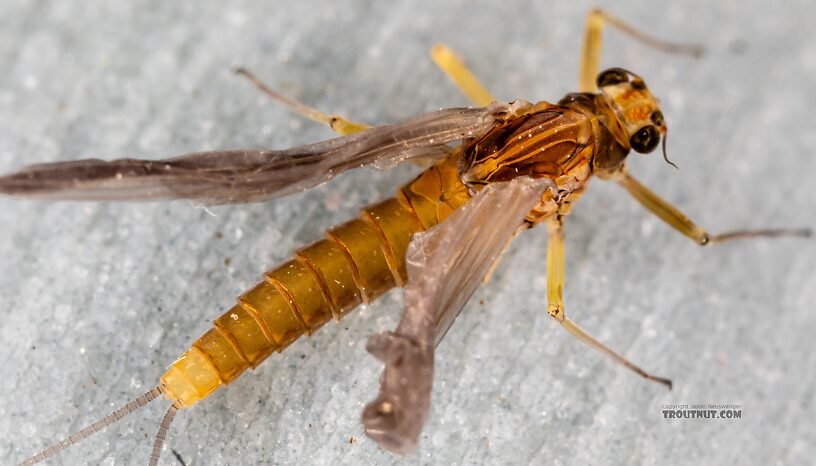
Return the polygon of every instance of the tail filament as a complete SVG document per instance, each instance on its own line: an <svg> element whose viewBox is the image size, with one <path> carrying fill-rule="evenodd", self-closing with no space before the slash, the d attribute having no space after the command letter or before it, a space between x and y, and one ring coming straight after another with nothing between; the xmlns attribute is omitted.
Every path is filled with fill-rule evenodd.
<svg viewBox="0 0 816 466"><path fill-rule="evenodd" d="M171 405L167 412L163 418L159 427L153 446L150 459L149 466L157 466L162 448L164 444L169 427L179 409L175 405Z"/></svg>
<svg viewBox="0 0 816 466"><path fill-rule="evenodd" d="M56 444L51 446L19 464L18 466L30 466L39 463L48 459L72 445L80 442L90 436L115 423L133 412L149 403L161 395L160 387L156 387L142 395L101 419Z"/></svg>

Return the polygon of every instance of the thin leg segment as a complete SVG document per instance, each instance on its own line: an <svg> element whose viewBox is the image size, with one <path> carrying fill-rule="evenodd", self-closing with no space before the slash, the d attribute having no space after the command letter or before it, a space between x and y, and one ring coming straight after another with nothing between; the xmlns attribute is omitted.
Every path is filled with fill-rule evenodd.
<svg viewBox="0 0 816 466"><path fill-rule="evenodd" d="M518 234L531 228L532 224L526 223L526 222L515 231L513 235L507 242L498 257L494 261L483 278L483 284L487 284L495 271L505 253L509 250L513 240L518 236Z"/></svg>
<svg viewBox="0 0 816 466"><path fill-rule="evenodd" d="M547 275L548 313L570 333L584 343L648 380L660 383L671 389L673 383L668 379L651 375L593 337L569 319L564 312L563 296L565 252L563 231L561 219L549 221L547 225L549 235L547 257Z"/></svg>
<svg viewBox="0 0 816 466"><path fill-rule="evenodd" d="M742 230L713 235L697 225L679 210L653 192L626 172L622 172L615 180L643 206L670 226L700 245L705 245L711 243L720 243L733 240L766 237L780 237L784 236L803 237L808 237L812 235L812 231L808 229L774 229Z"/></svg>
<svg viewBox="0 0 816 466"><path fill-rule="evenodd" d="M600 9L595 9L588 12L585 28L579 73L579 92L597 92L596 80L599 70L602 47L602 33L604 25L609 25L632 38L654 48L668 53L688 55L698 57L703 54L703 47L698 45L673 43L656 38L630 25L616 17Z"/></svg>
<svg viewBox="0 0 816 466"><path fill-rule="evenodd" d="M476 78L469 70L460 58L449 48L443 44L437 44L432 47L430 51L431 56L434 62L473 103L478 106L486 106L496 100Z"/></svg>
<svg viewBox="0 0 816 466"><path fill-rule="evenodd" d="M354 122L338 115L330 115L281 94L269 87L256 77L249 71L243 68L236 68L235 73L248 79L254 86L277 102L295 113L317 122L328 125L334 131L341 135L346 135L354 133L370 128L370 126L366 124Z"/></svg>

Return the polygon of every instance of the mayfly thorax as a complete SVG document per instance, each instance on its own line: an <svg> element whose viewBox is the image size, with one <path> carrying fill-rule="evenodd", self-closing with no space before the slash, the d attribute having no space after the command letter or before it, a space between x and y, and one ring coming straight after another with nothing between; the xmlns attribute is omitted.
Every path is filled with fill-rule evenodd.
<svg viewBox="0 0 816 466"><path fill-rule="evenodd" d="M396 330L371 336L366 349L386 365L378 398L367 405L362 415L366 434L387 450L405 454L415 447L429 410L435 348L478 284L487 279L497 261L515 235L543 223L549 236L547 251L547 311L567 332L647 379L671 387L671 381L646 372L581 329L567 317L562 296L564 280L564 220L594 177L617 182L647 209L699 245L741 238L810 235L809 230L771 229L711 235L627 173L625 162L630 151L647 154L662 146L663 157L669 164L666 148L667 124L656 99L640 76L621 67L599 72L602 27L607 24L653 47L678 54L699 55L699 47L667 43L648 36L598 9L588 15L578 90L555 103L518 101L497 103L447 47L438 44L431 51L434 61L478 107L442 109L391 125L372 127L319 111L274 92L243 69L237 71L278 102L304 116L327 124L342 136L335 139L285 150L236 150L198 153L164 160L84 160L31 166L0 178L0 194L33 199L126 200L187 199L208 205L263 201L313 187L349 169L370 165L389 166L409 160L435 163L385 200L362 208L358 217L328 230L323 239L297 250L289 261L265 273L259 283L241 295L165 372L157 387L98 422L22 463L34 465L160 396L172 402L155 441L150 463L156 465L169 425L178 409L189 408L304 335L310 335L332 320L339 321L360 304L369 303L394 287L405 287L405 313Z"/></svg>

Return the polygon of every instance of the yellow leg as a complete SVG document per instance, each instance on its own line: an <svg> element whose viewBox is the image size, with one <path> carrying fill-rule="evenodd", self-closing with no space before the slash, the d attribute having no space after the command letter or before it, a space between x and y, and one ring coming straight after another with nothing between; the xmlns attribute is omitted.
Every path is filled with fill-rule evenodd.
<svg viewBox="0 0 816 466"><path fill-rule="evenodd" d="M710 234L669 203L658 196L625 171L616 177L616 181L625 189L641 204L648 210L660 218L670 226L700 245L705 245L711 243L719 243L737 239L743 239L763 237L775 237L786 236L809 237L813 233L808 229L768 229L735 231L716 235Z"/></svg>
<svg viewBox="0 0 816 466"><path fill-rule="evenodd" d="M327 124L334 131L341 135L346 135L354 133L370 128L370 126L362 123L357 123L337 115L329 115L293 99L287 97L273 90L257 78L249 71L243 68L236 68L235 73L245 77L256 87L264 93L280 104L286 107L295 113L317 122Z"/></svg>
<svg viewBox="0 0 816 466"><path fill-rule="evenodd" d="M513 241L518 235L518 234L531 228L532 224L526 223L526 222L521 226L520 226L508 240L498 257L494 261L483 278L483 284L487 284L492 276L492 275L499 264L501 259L510 247Z"/></svg>
<svg viewBox="0 0 816 466"><path fill-rule="evenodd" d="M594 9L589 12L586 20L579 74L579 92L597 92L596 79L599 72L602 44L602 31L605 24L612 26L627 35L649 46L668 53L683 54L698 57L702 54L703 48L698 45L673 43L658 39L631 26L619 19L599 9Z"/></svg>
<svg viewBox="0 0 816 466"><path fill-rule="evenodd" d="M564 269L565 255L564 238L561 220L556 218L547 223L549 238L548 242L547 261L548 313L570 333L584 343L648 380L660 383L671 389L672 385L671 380L651 375L593 337L574 323L565 315L563 301Z"/></svg>
<svg viewBox="0 0 816 466"><path fill-rule="evenodd" d="M496 100L479 82L462 61L455 54L451 49L442 44L437 44L432 47L430 51L431 56L434 62L473 103L478 106L486 106Z"/></svg>

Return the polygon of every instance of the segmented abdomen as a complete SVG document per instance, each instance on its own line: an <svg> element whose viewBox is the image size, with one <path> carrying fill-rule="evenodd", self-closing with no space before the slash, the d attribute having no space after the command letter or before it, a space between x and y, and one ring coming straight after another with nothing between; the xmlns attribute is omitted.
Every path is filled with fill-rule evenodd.
<svg viewBox="0 0 816 466"><path fill-rule="evenodd" d="M331 319L338 320L361 303L368 303L395 286L402 286L406 280L405 255L411 236L436 224L469 199L467 189L459 180L455 156L426 171L416 179L399 190L396 197L362 209L360 217L328 231L325 239L299 250L291 260L265 274L264 280L238 298L238 303L214 321L214 326L195 342L189 350L171 366L161 379L161 387L167 398L180 408L190 406L236 378L248 368L256 366L274 352L280 352L302 335L309 335Z"/></svg>

